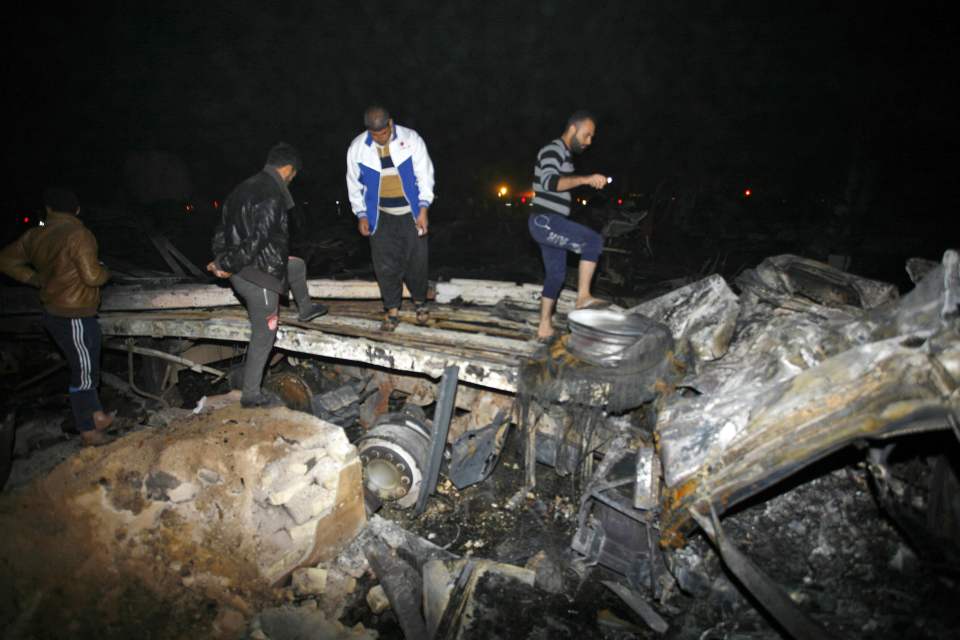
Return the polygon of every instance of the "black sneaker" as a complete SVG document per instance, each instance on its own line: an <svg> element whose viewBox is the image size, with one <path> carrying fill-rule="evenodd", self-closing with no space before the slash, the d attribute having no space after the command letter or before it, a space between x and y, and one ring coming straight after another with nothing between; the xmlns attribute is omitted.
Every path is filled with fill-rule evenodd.
<svg viewBox="0 0 960 640"><path fill-rule="evenodd" d="M278 396L271 392L263 391L253 396L241 395L241 406L244 408L264 408L285 406L284 403Z"/></svg>
<svg viewBox="0 0 960 640"><path fill-rule="evenodd" d="M308 322L316 318L324 315L328 313L328 307L322 304L316 303L305 311L300 311L298 314L298 320L302 322Z"/></svg>

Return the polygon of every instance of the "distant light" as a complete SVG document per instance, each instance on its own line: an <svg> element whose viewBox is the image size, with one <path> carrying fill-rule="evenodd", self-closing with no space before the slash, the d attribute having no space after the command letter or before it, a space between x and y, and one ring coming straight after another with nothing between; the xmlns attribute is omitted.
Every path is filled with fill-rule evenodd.
<svg viewBox="0 0 960 640"><path fill-rule="evenodd" d="M340 203L339 199L338 201L337 199L335 202L336 205L339 205Z"/></svg>
<svg viewBox="0 0 960 640"><path fill-rule="evenodd" d="M750 188L746 188L743 193L745 197L749 197L752 195L752 191Z"/></svg>
<svg viewBox="0 0 960 640"><path fill-rule="evenodd" d="M623 204L623 200L622 198L618 198L617 203L618 205L622 205Z"/></svg>
<svg viewBox="0 0 960 640"><path fill-rule="evenodd" d="M193 211L193 205L188 203L184 207L185 211L188 213Z"/></svg>
<svg viewBox="0 0 960 640"><path fill-rule="evenodd" d="M26 224L27 224L30 222L30 218L28 217L24 217L23 219L23 223Z"/></svg>
<svg viewBox="0 0 960 640"><path fill-rule="evenodd" d="M525 204L527 200L526 196L524 195L525 196L521 196L521 204Z"/></svg>
<svg viewBox="0 0 960 640"><path fill-rule="evenodd" d="M508 207L512 207L512 203L508 202L504 204L506 205L504 206Z"/></svg>
<svg viewBox="0 0 960 640"><path fill-rule="evenodd" d="M212 205L214 209L218 209L220 207L220 203L219 200L213 200Z"/></svg>
<svg viewBox="0 0 960 640"><path fill-rule="evenodd" d="M505 186L500 186L498 190L498 197L502 197L507 195L509 191L507 186L503 185Z"/></svg>

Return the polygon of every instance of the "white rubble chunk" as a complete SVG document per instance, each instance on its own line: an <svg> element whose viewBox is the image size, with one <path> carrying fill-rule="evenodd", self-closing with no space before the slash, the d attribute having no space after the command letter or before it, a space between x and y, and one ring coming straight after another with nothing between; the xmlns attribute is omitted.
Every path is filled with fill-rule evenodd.
<svg viewBox="0 0 960 640"><path fill-rule="evenodd" d="M311 567L296 569L292 575L292 584L294 591L300 596L319 595L323 594L326 588L327 578L327 570L319 567Z"/></svg>
<svg viewBox="0 0 960 640"><path fill-rule="evenodd" d="M278 478L267 490L267 494L269 502L274 505L282 505L290 501L294 496L305 488L312 482L312 478L307 475L307 469L306 465L300 464L294 464L289 466L287 473L282 477Z"/></svg>
<svg viewBox="0 0 960 640"><path fill-rule="evenodd" d="M316 484L310 484L283 505L297 525L301 525L332 507L336 497L334 492Z"/></svg>
<svg viewBox="0 0 960 640"><path fill-rule="evenodd" d="M194 499L197 495L199 491L199 487L195 484L191 482L183 482L175 488L167 492L169 500L174 503L183 503Z"/></svg>
<svg viewBox="0 0 960 640"><path fill-rule="evenodd" d="M366 595L366 600L371 610L374 614L379 614L391 607L390 602L382 586L378 584L371 588Z"/></svg>

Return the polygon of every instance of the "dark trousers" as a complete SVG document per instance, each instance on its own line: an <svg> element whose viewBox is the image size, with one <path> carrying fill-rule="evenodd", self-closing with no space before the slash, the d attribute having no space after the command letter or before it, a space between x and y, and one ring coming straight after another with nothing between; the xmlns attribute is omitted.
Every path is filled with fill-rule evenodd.
<svg viewBox="0 0 960 640"><path fill-rule="evenodd" d="M248 397L256 396L260 391L264 370L275 340L279 324L279 294L249 281L235 274L230 279L231 284L247 310L251 328L251 336L244 364L242 394ZM306 283L306 269L303 260L291 256L288 261L288 280L299 310L309 309L311 304Z"/></svg>
<svg viewBox="0 0 960 640"><path fill-rule="evenodd" d="M565 279L568 250L580 255L582 261L597 262L602 252L603 240L601 235L589 228L570 220L565 216L553 213L547 214L539 213L530 215L528 221L528 228L533 238L540 246L546 273L542 295L546 298L557 300Z"/></svg>
<svg viewBox="0 0 960 640"><path fill-rule="evenodd" d="M96 317L71 318L53 315L45 312L42 318L43 324L67 359L71 374L68 391L76 426L80 432L94 430L93 413L102 409L97 390L99 383L100 357L102 334Z"/></svg>
<svg viewBox="0 0 960 640"><path fill-rule="evenodd" d="M428 250L427 237L420 237L412 214L394 215L380 212L375 232L370 236L371 250L373 265L385 309L398 309L401 305L404 283L409 290L415 304L422 304L426 302L428 283Z"/></svg>

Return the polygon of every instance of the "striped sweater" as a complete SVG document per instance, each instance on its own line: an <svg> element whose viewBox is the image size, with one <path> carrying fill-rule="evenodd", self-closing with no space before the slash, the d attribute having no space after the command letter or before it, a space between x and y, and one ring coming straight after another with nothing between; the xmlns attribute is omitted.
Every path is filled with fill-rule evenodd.
<svg viewBox="0 0 960 640"><path fill-rule="evenodd" d="M539 151L535 167L533 184L534 198L532 202L534 213L555 213L569 217L571 202L571 195L569 191L558 192L557 185L560 177L572 174L574 170L571 152L559 137L546 145Z"/></svg>

